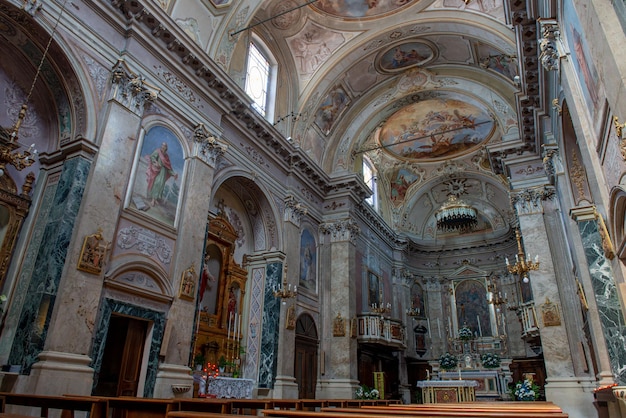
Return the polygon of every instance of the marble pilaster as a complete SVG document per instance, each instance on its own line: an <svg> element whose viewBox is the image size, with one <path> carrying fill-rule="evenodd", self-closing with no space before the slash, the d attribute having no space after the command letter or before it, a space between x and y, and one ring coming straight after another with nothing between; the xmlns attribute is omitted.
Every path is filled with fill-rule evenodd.
<svg viewBox="0 0 626 418"><path fill-rule="evenodd" d="M266 267L266 277L264 290L263 303L262 324L259 326L262 331L260 347L258 382L258 387L261 388L273 389L278 366L278 347L280 336L280 326L281 300L275 297L272 290L281 285L283 270L284 260L268 260Z"/></svg>
<svg viewBox="0 0 626 418"><path fill-rule="evenodd" d="M545 221L544 205L556 195L551 187L540 186L526 189L513 195L512 200L516 209L525 252L532 255L539 255L540 268L529 273L530 284L533 293L547 376L545 390L547 400L556 402L560 406L571 416L582 417L579 411L586 411L593 400L593 395L576 375L571 351L563 348L570 346L565 323L568 319L563 316L562 299L555 273L555 263L550 245L550 239ZM549 317L542 314L543 310L556 304L557 317L547 323ZM568 398L568 403L561 402Z"/></svg>
<svg viewBox="0 0 626 418"><path fill-rule="evenodd" d="M339 313L344 318L353 318L356 314L355 279L354 281L356 249L355 241L360 232L358 225L351 219L328 221L320 226L320 232L328 237L330 244L330 258L329 262L330 276L330 293L324 308L324 337L329 339L330 343L324 347L326 359L325 376L325 381L321 383L319 396L323 397L346 398L352 398L358 382L357 357L357 344L356 339L350 337L349 331L342 336L333 336L333 320Z"/></svg>
<svg viewBox="0 0 626 418"><path fill-rule="evenodd" d="M193 155L187 161L187 171L185 188L193 193L186 193L184 203L184 222L180 223L178 230L177 247L172 264L175 266L172 278L172 289L179 289L184 271L189 268L193 268L197 275L202 271L202 263L205 233L205 226L208 210L216 163L225 149L201 124L195 128ZM155 386L156 394L172 396L172 383L184 384L190 376L179 366L186 366L190 363L187 354L192 351L191 344L195 327L193 321L187 320L194 317L196 312L196 302L175 298L168 312L168 319L170 323L169 341L162 341L165 348L165 359L159 365L159 372ZM174 376L177 371L178 377Z"/></svg>

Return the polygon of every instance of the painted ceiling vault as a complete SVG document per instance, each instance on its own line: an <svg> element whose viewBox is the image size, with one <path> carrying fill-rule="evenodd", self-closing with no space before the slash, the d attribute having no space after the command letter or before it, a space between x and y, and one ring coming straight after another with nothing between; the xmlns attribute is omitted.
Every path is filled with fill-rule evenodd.
<svg viewBox="0 0 626 418"><path fill-rule="evenodd" d="M162 0L161 5L235 80L244 80L243 56L249 37L263 43L277 59L280 90L274 117L276 128L303 150L332 177L359 169L363 158L370 159L377 171L381 216L397 231L424 245L434 245L445 236L435 228L434 213L451 194L461 198L479 210L479 224L468 240L502 236L509 231L512 215L507 183L502 173L492 167L490 152L520 141L516 103L519 69L514 30L506 20L503 0L276 0L264 1L200 0L201 4L191 8L188 1ZM203 7L208 19L200 21Z"/></svg>

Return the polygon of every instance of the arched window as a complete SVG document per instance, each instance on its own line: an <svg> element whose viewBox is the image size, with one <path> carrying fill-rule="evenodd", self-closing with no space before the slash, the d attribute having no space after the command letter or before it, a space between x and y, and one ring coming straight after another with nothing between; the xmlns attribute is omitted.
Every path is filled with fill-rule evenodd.
<svg viewBox="0 0 626 418"><path fill-rule="evenodd" d="M253 101L252 107L269 121L273 121L274 111L274 103L276 80L276 70L277 66L275 61L260 40L255 39L250 42L248 52L245 91Z"/></svg>
<svg viewBox="0 0 626 418"><path fill-rule="evenodd" d="M372 195L365 200L370 205L376 210L378 210L377 173L375 167L367 157L363 157L363 177L364 181L368 187L373 191Z"/></svg>

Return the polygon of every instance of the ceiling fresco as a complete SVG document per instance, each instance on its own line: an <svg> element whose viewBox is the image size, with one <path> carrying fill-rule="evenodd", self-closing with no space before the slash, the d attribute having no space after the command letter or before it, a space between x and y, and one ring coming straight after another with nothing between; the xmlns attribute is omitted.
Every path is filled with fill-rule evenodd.
<svg viewBox="0 0 626 418"><path fill-rule="evenodd" d="M437 99L427 99L403 108L390 117L380 130L379 139L381 146L387 151L401 158L417 160L432 160L453 157L476 148L489 139L494 129L494 122L485 109L470 103L460 94L451 93L444 97Z"/></svg>
<svg viewBox="0 0 626 418"><path fill-rule="evenodd" d="M320 0L312 4L314 8L334 16L344 18L365 18L378 17L381 15L398 11L403 7L416 2L420 0L415 0L411 1L407 0Z"/></svg>

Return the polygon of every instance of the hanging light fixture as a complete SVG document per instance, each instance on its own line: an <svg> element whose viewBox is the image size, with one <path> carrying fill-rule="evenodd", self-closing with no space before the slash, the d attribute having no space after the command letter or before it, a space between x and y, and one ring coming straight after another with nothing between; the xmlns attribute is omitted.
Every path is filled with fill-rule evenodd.
<svg viewBox="0 0 626 418"><path fill-rule="evenodd" d="M457 232L464 232L472 230L477 225L478 219L476 210L455 195L452 194L448 196L447 201L435 212L435 216L438 230L449 232L459 231Z"/></svg>
<svg viewBox="0 0 626 418"><path fill-rule="evenodd" d="M33 143L27 150L20 152L16 150L22 146L19 142L19 130L26 116L28 105L34 90L36 84L42 72L42 68L47 57L52 42L62 15L64 13L67 0L64 0L60 11L56 19L46 46L43 52L34 77L29 90L21 107L15 124L9 128L0 127L0 177L4 174L7 164L13 165L19 171L34 164L37 153ZM30 5L23 8L32 15L42 6L34 8Z"/></svg>

